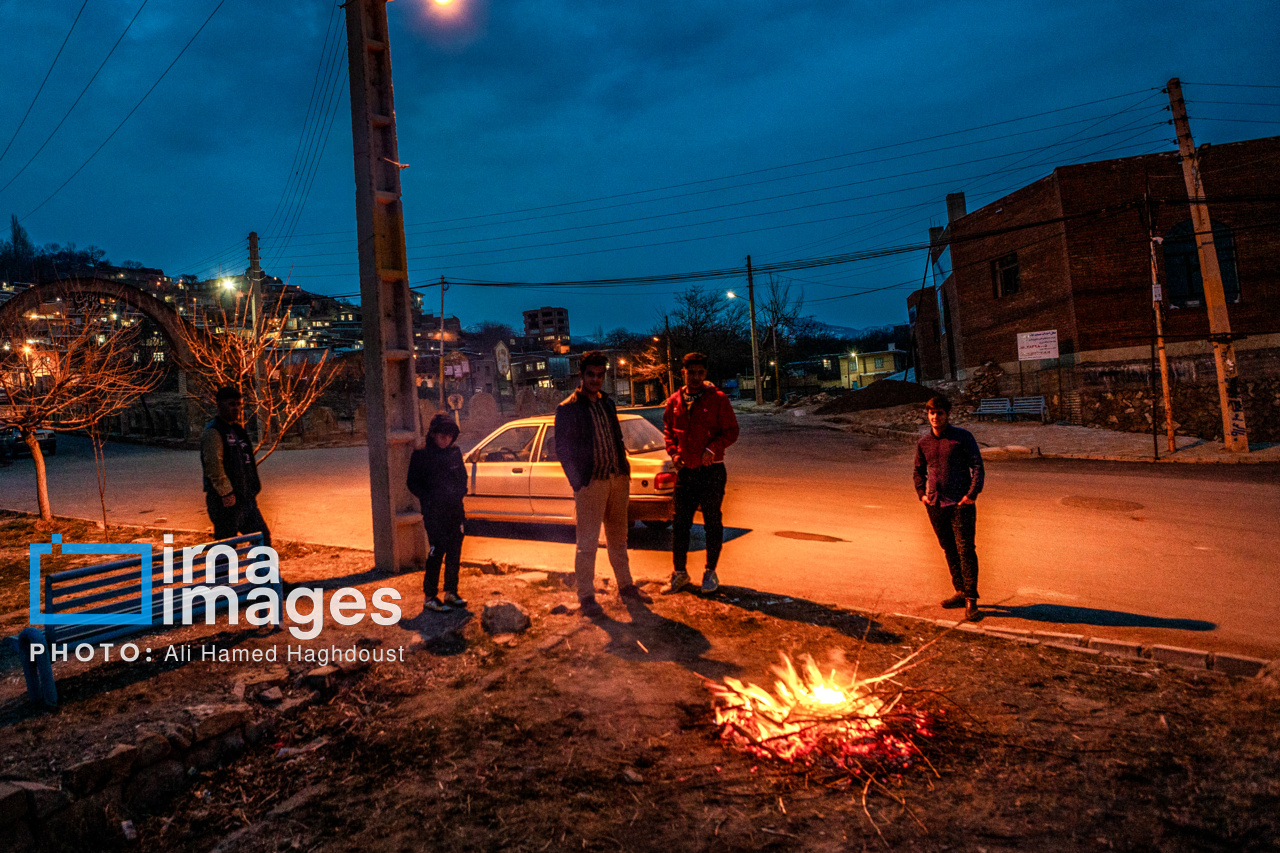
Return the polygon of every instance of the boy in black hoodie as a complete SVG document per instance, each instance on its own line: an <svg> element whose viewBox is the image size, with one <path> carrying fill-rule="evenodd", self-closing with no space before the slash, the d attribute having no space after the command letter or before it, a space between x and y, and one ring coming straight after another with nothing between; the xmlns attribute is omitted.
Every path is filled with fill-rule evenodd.
<svg viewBox="0 0 1280 853"><path fill-rule="evenodd" d="M460 430L450 416L442 413L433 417L428 430L425 447L414 451L410 459L407 486L420 502L430 550L426 563L423 582L426 599L425 608L437 612L447 612L467 605L457 593L465 517L463 499L467 490L467 475L461 452L455 445ZM441 562L445 565L444 596L438 596Z"/></svg>

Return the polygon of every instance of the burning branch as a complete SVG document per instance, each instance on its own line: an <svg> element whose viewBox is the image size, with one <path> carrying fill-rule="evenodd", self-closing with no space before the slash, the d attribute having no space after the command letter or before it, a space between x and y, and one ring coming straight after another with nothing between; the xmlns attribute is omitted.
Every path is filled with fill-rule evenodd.
<svg viewBox="0 0 1280 853"><path fill-rule="evenodd" d="M810 655L802 655L799 668L783 653L780 664L771 668L777 677L773 691L727 676L722 683L708 682L722 742L752 755L808 769L835 770L839 784L860 784L865 812L867 794L874 788L906 806L884 783L887 779L921 763L937 775L917 744L917 739L933 737L936 715L908 706L908 690L898 683L898 677L913 666L919 652L903 659L878 676L862 678L833 669L824 674Z"/></svg>

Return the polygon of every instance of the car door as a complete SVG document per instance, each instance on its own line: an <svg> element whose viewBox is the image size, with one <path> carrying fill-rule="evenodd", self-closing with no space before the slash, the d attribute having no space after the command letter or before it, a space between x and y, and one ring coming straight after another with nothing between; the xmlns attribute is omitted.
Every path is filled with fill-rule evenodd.
<svg viewBox="0 0 1280 853"><path fill-rule="evenodd" d="M541 519L574 522L576 518L573 491L558 459L555 446L555 424L549 424L544 431L537 459L532 466L530 485L530 495L533 514Z"/></svg>
<svg viewBox="0 0 1280 853"><path fill-rule="evenodd" d="M495 435L468 454L469 479L466 506L468 513L478 516L515 519L530 516L529 485L532 453L540 426L536 425L513 425Z"/></svg>

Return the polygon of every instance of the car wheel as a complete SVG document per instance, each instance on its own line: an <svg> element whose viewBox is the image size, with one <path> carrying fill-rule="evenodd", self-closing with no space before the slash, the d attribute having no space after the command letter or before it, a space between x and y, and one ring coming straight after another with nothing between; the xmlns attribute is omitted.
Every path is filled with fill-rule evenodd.
<svg viewBox="0 0 1280 853"><path fill-rule="evenodd" d="M647 528L657 530L663 530L671 526L671 521L653 520L646 520L642 522Z"/></svg>

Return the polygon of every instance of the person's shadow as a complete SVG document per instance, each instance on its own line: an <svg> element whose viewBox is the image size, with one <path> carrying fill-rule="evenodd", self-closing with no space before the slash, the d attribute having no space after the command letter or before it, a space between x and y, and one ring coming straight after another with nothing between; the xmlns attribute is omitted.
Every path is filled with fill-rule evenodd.
<svg viewBox="0 0 1280 853"><path fill-rule="evenodd" d="M424 607L418 614L410 618L402 617L397 626L403 630L416 632L422 639L424 649L429 652L438 656L450 656L459 654L466 650L468 645L463 633L464 628L475 617L468 607L443 613L429 610Z"/></svg>
<svg viewBox="0 0 1280 853"><path fill-rule="evenodd" d="M1005 606L1000 604L984 605L982 608L984 615L1016 618L1033 622L1113 627L1160 628L1191 631L1210 631L1217 628L1216 623L1203 620L1179 618L1169 618L1112 610L1052 604L1040 604Z"/></svg>
<svg viewBox="0 0 1280 853"><path fill-rule="evenodd" d="M895 645L903 641L902 636L886 629L876 620L863 614L799 598L763 592L740 586L721 585L714 597L719 603L785 620L825 627L851 638L873 644Z"/></svg>
<svg viewBox="0 0 1280 853"><path fill-rule="evenodd" d="M622 622L605 615L591 621L608 635L609 639L604 648L605 652L626 661L639 663L672 662L706 679L717 680L741 671L738 665L705 657L712 647L706 636L693 627L658 614L643 602L626 601L630 621Z"/></svg>

